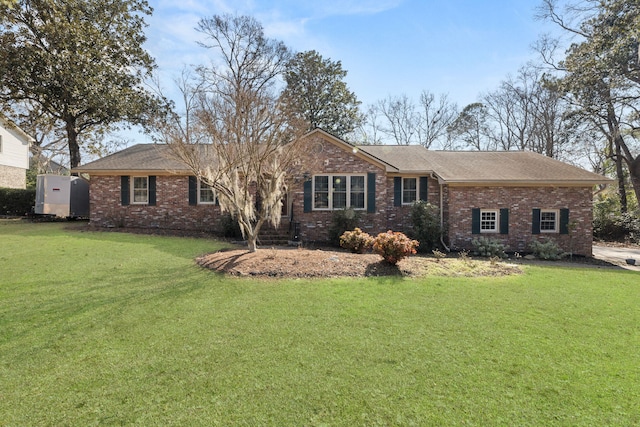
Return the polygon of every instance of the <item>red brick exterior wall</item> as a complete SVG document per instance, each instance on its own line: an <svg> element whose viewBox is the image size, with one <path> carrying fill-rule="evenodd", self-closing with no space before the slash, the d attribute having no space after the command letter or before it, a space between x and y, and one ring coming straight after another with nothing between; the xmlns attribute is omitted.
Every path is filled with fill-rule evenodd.
<svg viewBox="0 0 640 427"><path fill-rule="evenodd" d="M387 190L387 180L385 169L364 159L359 155L318 136L309 138L310 155L300 167L300 173L295 178L296 183L291 192L291 205L293 213L293 221L300 223L300 236L302 241L325 242L329 240L329 229L332 223L333 211L318 211L304 212L303 193L303 183L305 179L311 179L316 174L359 174L376 173L376 195L375 199L376 213L369 213L361 210L361 228L369 234L376 234L387 230L387 219L388 200L393 194Z"/></svg>
<svg viewBox="0 0 640 427"><path fill-rule="evenodd" d="M390 176L386 180L386 185L389 190L389 198L386 200L388 216L386 223L386 230L408 232L412 229L411 214L411 205L394 206L394 196L393 192L394 186L394 177ZM439 208L440 204L440 187L436 178L429 177L428 178L427 202Z"/></svg>
<svg viewBox="0 0 640 427"><path fill-rule="evenodd" d="M189 206L188 176L156 176L156 206L133 204L122 206L121 199L121 176L107 176L93 175L90 180L90 217L91 225L107 227L128 227L181 229L211 231L219 231L221 214L219 207L212 204Z"/></svg>
<svg viewBox="0 0 640 427"><path fill-rule="evenodd" d="M472 234L472 208L489 209L509 208L509 233L505 235L497 233L482 233L481 235L493 238L505 244L508 251L529 252L528 246L532 240L544 241L548 239L554 240L564 251L587 256L592 256L592 190L588 187L464 187L448 186L445 199L447 204L446 220L449 242L453 249L472 249L471 241L480 234ZM567 235L556 233L532 234L532 209L562 209L569 208L569 223L576 221L576 228Z"/></svg>

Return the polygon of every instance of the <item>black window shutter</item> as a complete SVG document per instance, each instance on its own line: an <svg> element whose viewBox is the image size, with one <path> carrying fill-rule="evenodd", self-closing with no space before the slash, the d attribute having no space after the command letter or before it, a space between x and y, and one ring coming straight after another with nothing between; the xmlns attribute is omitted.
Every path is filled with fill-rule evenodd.
<svg viewBox="0 0 640 427"><path fill-rule="evenodd" d="M472 234L480 234L480 209L478 208L472 208Z"/></svg>
<svg viewBox="0 0 640 427"><path fill-rule="evenodd" d="M376 199L376 173L367 173L367 213L376 213L376 207L375 203Z"/></svg>
<svg viewBox="0 0 640 427"><path fill-rule="evenodd" d="M149 187L148 204L152 206L156 206L156 176L149 176L148 179Z"/></svg>
<svg viewBox="0 0 640 427"><path fill-rule="evenodd" d="M540 234L540 228L541 210L539 209L533 209L532 214L532 234Z"/></svg>
<svg viewBox="0 0 640 427"><path fill-rule="evenodd" d="M130 187L129 183L130 181L130 177L128 176L121 176L121 206L125 206L129 205L130 201Z"/></svg>
<svg viewBox="0 0 640 427"><path fill-rule="evenodd" d="M402 204L402 178L400 177L394 177L394 206L401 206Z"/></svg>
<svg viewBox="0 0 640 427"><path fill-rule="evenodd" d="M566 209L560 209L560 231L559 229L560 234L569 234L569 209L564 208Z"/></svg>
<svg viewBox="0 0 640 427"><path fill-rule="evenodd" d="M500 210L500 234L508 234L509 232L509 209L507 208L503 208L501 209Z"/></svg>
<svg viewBox="0 0 640 427"><path fill-rule="evenodd" d="M188 185L189 185L188 189L189 205L193 205L191 206L197 205L197 178L194 176L189 176L188 179Z"/></svg>
<svg viewBox="0 0 640 427"><path fill-rule="evenodd" d="M312 208L312 183L309 179L309 181L305 181L303 185L303 212L311 212Z"/></svg>
<svg viewBox="0 0 640 427"><path fill-rule="evenodd" d="M419 199L422 201L427 201L428 199L428 177L424 176L419 178Z"/></svg>

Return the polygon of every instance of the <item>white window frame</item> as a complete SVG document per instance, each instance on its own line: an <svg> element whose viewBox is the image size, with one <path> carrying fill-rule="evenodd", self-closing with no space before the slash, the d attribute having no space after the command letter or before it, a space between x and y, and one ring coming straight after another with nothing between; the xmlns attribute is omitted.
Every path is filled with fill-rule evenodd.
<svg viewBox="0 0 640 427"><path fill-rule="evenodd" d="M0 134L0 153L4 152L3 151L3 135Z"/></svg>
<svg viewBox="0 0 640 427"><path fill-rule="evenodd" d="M216 198L216 194L213 188L204 183L200 180L198 180L197 187L197 200L199 205L211 205L215 204ZM203 189L204 191L209 190L210 190L213 196L211 201L203 201L202 198L202 193ZM205 188L202 188L204 184Z"/></svg>
<svg viewBox="0 0 640 427"><path fill-rule="evenodd" d="M500 211L497 209L480 209L480 233L499 233L500 215ZM483 219L484 214L491 214L495 215L495 220L487 219ZM493 222L493 228L485 228L484 226L491 222Z"/></svg>
<svg viewBox="0 0 640 427"><path fill-rule="evenodd" d="M420 181L418 177L402 177L401 182L402 183L401 188L401 193L402 205L411 205L415 203L419 200L419 181ZM415 199L411 201L405 201L405 180L409 180L407 179L414 180L415 182Z"/></svg>
<svg viewBox="0 0 640 427"><path fill-rule="evenodd" d="M540 212L540 224L539 222L540 233L559 233L559 210L555 209L541 209ZM544 215L545 213L549 214L550 213L554 213L554 219L553 223L554 227L553 229L543 229L543 222L552 222L549 220L543 220Z"/></svg>
<svg viewBox="0 0 640 427"><path fill-rule="evenodd" d="M141 205L149 203L149 176L132 176L130 184L130 204L139 204ZM136 179L141 179L145 179L146 185L144 189L146 192L146 196L144 201L136 201L136 186L135 188Z"/></svg>
<svg viewBox="0 0 640 427"><path fill-rule="evenodd" d="M339 210L352 207L351 197L352 193L352 182L351 184L352 177L361 177L364 185L364 203L362 207L353 207L354 210L363 211L367 209L367 185L366 174L356 174L336 173L334 174L321 174L313 175L312 180L312 209L315 211L328 211ZM343 177L346 178L346 206L343 208L334 208L334 179L339 177ZM328 183L328 207L316 207L316 177L327 177Z"/></svg>

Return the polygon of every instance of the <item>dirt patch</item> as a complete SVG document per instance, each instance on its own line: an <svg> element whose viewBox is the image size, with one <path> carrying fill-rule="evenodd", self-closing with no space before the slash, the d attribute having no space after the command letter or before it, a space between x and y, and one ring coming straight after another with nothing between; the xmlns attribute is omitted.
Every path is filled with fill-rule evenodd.
<svg viewBox="0 0 640 427"><path fill-rule="evenodd" d="M206 268L236 276L255 276L285 278L346 277L391 276L422 277L427 275L450 276L501 276L521 273L521 269L516 265L500 262L492 263L484 260L449 258L438 260L436 258L417 255L406 258L394 266L382 261L380 256L373 254L354 254L344 251L328 249L274 248L270 249L260 249L252 254L245 249L225 250L205 255L197 258L197 263Z"/></svg>

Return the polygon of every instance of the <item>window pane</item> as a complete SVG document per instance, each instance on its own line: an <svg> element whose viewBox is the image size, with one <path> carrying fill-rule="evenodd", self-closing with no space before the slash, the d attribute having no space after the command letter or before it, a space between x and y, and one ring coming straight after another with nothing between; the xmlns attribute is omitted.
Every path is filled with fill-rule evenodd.
<svg viewBox="0 0 640 427"><path fill-rule="evenodd" d="M346 194L346 176L334 176L333 179L333 188L334 192L336 191L341 192L345 192Z"/></svg>
<svg viewBox="0 0 640 427"><path fill-rule="evenodd" d="M148 200L148 177L133 177L133 203L146 203Z"/></svg>
<svg viewBox="0 0 640 427"><path fill-rule="evenodd" d="M319 209L329 209L329 176L315 176L314 179L314 208Z"/></svg>
<svg viewBox="0 0 640 427"><path fill-rule="evenodd" d="M138 202L142 203L147 201L147 194L146 190L134 190L134 202Z"/></svg>
<svg viewBox="0 0 640 427"><path fill-rule="evenodd" d="M314 198L314 208L323 209L329 208L328 193L320 193L316 192Z"/></svg>
<svg viewBox="0 0 640 427"><path fill-rule="evenodd" d="M203 182L200 182L199 201L201 203L214 203L215 199L214 194L214 192L210 185L207 184Z"/></svg>
<svg viewBox="0 0 640 427"><path fill-rule="evenodd" d="M347 194L347 176L335 176L332 178L333 198L333 204L332 208L337 209L341 209L346 208Z"/></svg>
<svg viewBox="0 0 640 427"><path fill-rule="evenodd" d="M356 209L364 209L365 205L365 181L364 176L350 176L350 186L351 190L350 195L350 206Z"/></svg>
<svg viewBox="0 0 640 427"><path fill-rule="evenodd" d="M351 191L354 192L364 192L365 187L364 184L364 176L352 176L351 179Z"/></svg>
<svg viewBox="0 0 640 427"><path fill-rule="evenodd" d="M320 192L324 191L328 191L328 176L317 176L316 175L314 185L315 183L315 190Z"/></svg>
<svg viewBox="0 0 640 427"><path fill-rule="evenodd" d="M417 199L417 178L403 178L403 198L402 202L406 204L415 202Z"/></svg>
<svg viewBox="0 0 640 427"><path fill-rule="evenodd" d="M346 192L338 192L333 194L333 208L336 209L341 209L346 208Z"/></svg>
<svg viewBox="0 0 640 427"><path fill-rule="evenodd" d="M493 211L481 211L481 230L490 231L497 231L497 212Z"/></svg>
<svg viewBox="0 0 640 427"><path fill-rule="evenodd" d="M364 209L365 205L365 194L363 193L351 193L351 201L350 199L351 206L355 209Z"/></svg>
<svg viewBox="0 0 640 427"><path fill-rule="evenodd" d="M541 214L540 229L547 231L556 231L556 212L552 211L542 211Z"/></svg>
<svg viewBox="0 0 640 427"><path fill-rule="evenodd" d="M134 189L146 189L147 187L147 177L134 177Z"/></svg>

